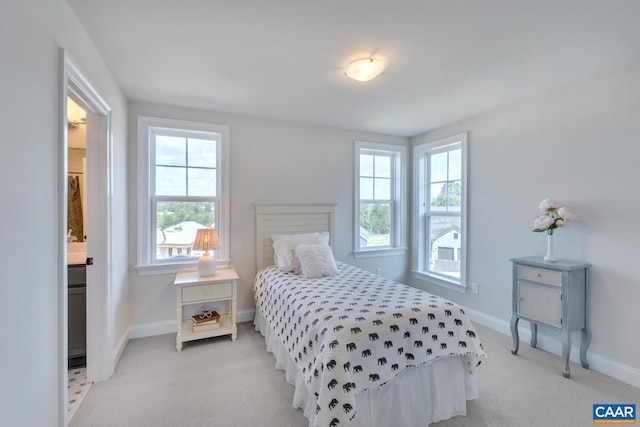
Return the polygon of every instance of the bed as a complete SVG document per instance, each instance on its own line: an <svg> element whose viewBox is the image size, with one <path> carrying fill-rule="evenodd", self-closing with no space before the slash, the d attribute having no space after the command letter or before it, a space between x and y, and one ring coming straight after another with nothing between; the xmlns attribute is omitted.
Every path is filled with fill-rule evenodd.
<svg viewBox="0 0 640 427"><path fill-rule="evenodd" d="M334 244L334 205L258 205L256 209L256 250L258 271L254 284L254 297L256 305L255 326L264 336L267 348L276 357L276 367L285 371L287 381L295 387L293 406L303 410L310 427L383 426L424 427L432 423L466 413L466 401L478 397L476 369L485 354L474 328L462 309L452 302L408 286L387 280L346 263L336 262L337 274L325 277L309 278L280 269L274 263L273 236L324 232L330 236L329 245ZM323 245L306 245L314 250Z"/></svg>

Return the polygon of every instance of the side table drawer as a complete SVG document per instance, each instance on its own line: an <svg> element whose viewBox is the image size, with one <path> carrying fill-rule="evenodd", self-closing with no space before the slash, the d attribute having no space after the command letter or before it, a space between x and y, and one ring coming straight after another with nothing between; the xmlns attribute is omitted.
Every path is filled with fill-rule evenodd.
<svg viewBox="0 0 640 427"><path fill-rule="evenodd" d="M521 265L518 265L517 270L517 278L556 286L561 286L562 282L562 272L560 271L533 267Z"/></svg>
<svg viewBox="0 0 640 427"><path fill-rule="evenodd" d="M223 283L197 285L193 286L183 286L182 291L182 303L188 303L195 302L204 300L224 298L231 298L233 293L232 288L232 282L221 282Z"/></svg>

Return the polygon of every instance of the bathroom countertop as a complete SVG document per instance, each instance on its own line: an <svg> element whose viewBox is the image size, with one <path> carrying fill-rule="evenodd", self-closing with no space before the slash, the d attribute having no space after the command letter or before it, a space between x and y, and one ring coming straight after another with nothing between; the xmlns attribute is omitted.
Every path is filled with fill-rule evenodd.
<svg viewBox="0 0 640 427"><path fill-rule="evenodd" d="M86 262L86 253L76 252L72 252L74 253L67 253L67 265L74 265L79 264L84 265Z"/></svg>
<svg viewBox="0 0 640 427"><path fill-rule="evenodd" d="M67 264L69 265L86 264L86 242L74 242L72 243L67 243Z"/></svg>

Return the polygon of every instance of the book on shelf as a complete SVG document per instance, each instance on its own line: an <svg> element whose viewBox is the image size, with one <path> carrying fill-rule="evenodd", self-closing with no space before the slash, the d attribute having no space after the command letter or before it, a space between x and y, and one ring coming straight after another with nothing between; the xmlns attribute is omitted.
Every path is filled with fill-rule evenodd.
<svg viewBox="0 0 640 427"><path fill-rule="evenodd" d="M193 326L194 325L202 325L215 324L220 322L220 319L218 318L216 319L207 319L206 321L202 321L196 322L195 319L192 319Z"/></svg>
<svg viewBox="0 0 640 427"><path fill-rule="evenodd" d="M212 330L219 329L220 327L220 323L218 322L214 322L216 323L195 324L192 325L192 332L199 332Z"/></svg>
<svg viewBox="0 0 640 427"><path fill-rule="evenodd" d="M192 320L194 324L194 325L209 324L218 323L220 318L220 314L213 310L209 312L212 314L208 317L202 317L200 313L192 316Z"/></svg>

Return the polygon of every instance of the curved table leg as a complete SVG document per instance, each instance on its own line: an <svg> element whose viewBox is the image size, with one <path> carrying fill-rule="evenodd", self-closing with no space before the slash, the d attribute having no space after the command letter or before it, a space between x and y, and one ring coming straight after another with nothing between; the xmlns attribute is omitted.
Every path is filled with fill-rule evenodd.
<svg viewBox="0 0 640 427"><path fill-rule="evenodd" d="M530 323L531 335L531 339L530 343L531 347L536 348L537 348L537 323L533 322Z"/></svg>
<svg viewBox="0 0 640 427"><path fill-rule="evenodd" d="M570 378L569 360L571 345L571 340L570 333L568 332L562 335L562 354L565 363L564 368L562 373L565 378Z"/></svg>
<svg viewBox="0 0 640 427"><path fill-rule="evenodd" d="M589 345L591 338L591 331L587 328L582 328L582 336L580 352L580 356L581 364L583 368L587 369L589 368L589 364L586 357L587 349Z"/></svg>
<svg viewBox="0 0 640 427"><path fill-rule="evenodd" d="M518 323L519 319L515 314L512 318L510 323L512 336L513 340L513 345L511 351L512 354L517 354L519 347L519 340Z"/></svg>

